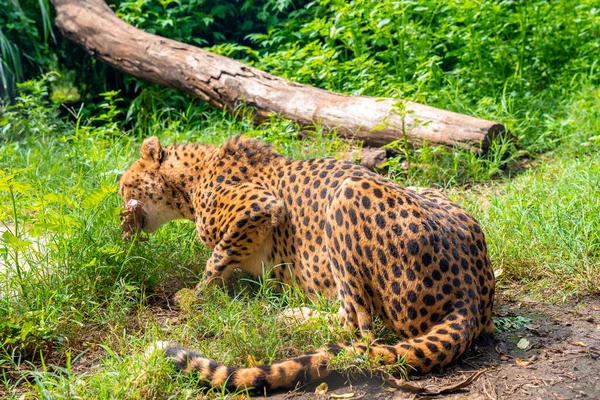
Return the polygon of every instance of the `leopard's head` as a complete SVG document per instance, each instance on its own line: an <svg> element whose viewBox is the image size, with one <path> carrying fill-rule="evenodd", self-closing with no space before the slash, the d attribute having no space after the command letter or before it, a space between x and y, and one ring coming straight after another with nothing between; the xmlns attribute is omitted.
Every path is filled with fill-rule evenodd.
<svg viewBox="0 0 600 400"><path fill-rule="evenodd" d="M181 212L175 209L171 198L173 191L169 189L162 172L163 167L163 161L166 157L167 152L161 145L158 137L151 137L144 140L141 147L141 157L131 164L120 179L118 192L124 202L125 210L122 214L124 231L123 235L125 239L142 230L149 233L154 231L167 222L182 217Z"/></svg>

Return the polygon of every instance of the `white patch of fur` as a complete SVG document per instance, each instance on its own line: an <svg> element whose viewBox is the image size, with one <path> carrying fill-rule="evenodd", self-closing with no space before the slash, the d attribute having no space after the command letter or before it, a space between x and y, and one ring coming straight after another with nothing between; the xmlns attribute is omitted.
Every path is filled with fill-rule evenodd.
<svg viewBox="0 0 600 400"><path fill-rule="evenodd" d="M144 359L149 359L154 356L158 354L164 354L167 349L169 348L178 346L178 344L174 342L164 341L157 341L152 344L148 346L144 352Z"/></svg>
<svg viewBox="0 0 600 400"><path fill-rule="evenodd" d="M257 250L249 257L241 262L240 263L240 268L245 271L257 277L262 276L264 269L271 267L271 260L268 259L272 251L273 245L272 235L270 233Z"/></svg>
<svg viewBox="0 0 600 400"><path fill-rule="evenodd" d="M147 233L151 233L166 223L183 217L180 212L164 204L150 202L146 202L144 206L144 217L143 230Z"/></svg>
<svg viewBox="0 0 600 400"><path fill-rule="evenodd" d="M301 324L307 322L311 320L317 320L321 318L321 313L320 312L307 307L295 307L293 308L288 308L283 311L277 315L277 320L282 323L294 323Z"/></svg>

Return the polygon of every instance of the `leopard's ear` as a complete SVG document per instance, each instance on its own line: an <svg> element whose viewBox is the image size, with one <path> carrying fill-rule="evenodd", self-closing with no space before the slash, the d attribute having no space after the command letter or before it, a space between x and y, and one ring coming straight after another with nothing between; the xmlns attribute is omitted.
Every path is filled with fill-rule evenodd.
<svg viewBox="0 0 600 400"><path fill-rule="evenodd" d="M152 162L158 166L163 161L164 151L161 146L159 138L155 136L153 136L144 140L141 147L141 158L148 161Z"/></svg>

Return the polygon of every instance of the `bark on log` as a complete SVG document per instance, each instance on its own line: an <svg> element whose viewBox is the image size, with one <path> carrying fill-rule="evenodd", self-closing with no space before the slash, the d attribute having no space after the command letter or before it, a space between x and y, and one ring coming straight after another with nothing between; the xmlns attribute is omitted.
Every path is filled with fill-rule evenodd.
<svg viewBox="0 0 600 400"><path fill-rule="evenodd" d="M199 48L144 32L120 20L103 0L52 0L56 10L56 24L65 37L78 44L99 60L139 78L188 93L217 107L232 110L242 102L256 109L258 121L275 112L306 126L318 123L337 130L339 135L360 140L370 146L380 146L406 136L412 143L424 141L452 146L469 147L475 151L486 150L492 138L506 131L501 124L411 102L404 102L407 113L403 116L395 112L396 99L344 95L283 79L226 57L208 52Z"/></svg>
<svg viewBox="0 0 600 400"><path fill-rule="evenodd" d="M395 152L380 148L364 147L359 149L355 149L345 152L339 153L340 158L353 161L366 168L373 171L380 170L381 165L388 160L388 152L394 155L398 155Z"/></svg>

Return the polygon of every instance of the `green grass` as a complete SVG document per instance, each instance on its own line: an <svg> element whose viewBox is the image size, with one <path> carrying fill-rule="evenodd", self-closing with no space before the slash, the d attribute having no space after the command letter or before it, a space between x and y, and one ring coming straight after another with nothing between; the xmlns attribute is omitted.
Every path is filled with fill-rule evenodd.
<svg viewBox="0 0 600 400"><path fill-rule="evenodd" d="M0 398L213 398L227 395L217 390L201 391L196 380L177 373L161 358L144 359L143 350L156 339L176 340L222 362L245 366L294 356L336 340L351 341L354 335L331 325L327 316L336 312L336 305L323 302L311 305L324 313L321 319L291 328L278 322L277 315L285 308L306 304L303 294L290 290L279 294L268 279L256 284L241 275L225 290L213 290L179 310L171 309L171 296L179 289L196 285L209 253L195 238L194 226L184 221L167 225L141 244L123 244L119 224L118 176L137 155L142 138L157 134L164 143L195 141L219 144L229 137L240 133L264 139L285 155L298 158L338 156L352 146L318 125L303 129L283 118L273 117L256 127L249 110L240 106L233 116L169 90L125 80L138 88L132 101L116 91L104 92L98 101L88 101L90 87L108 87L106 80L80 82L81 77L104 76L99 68L82 73L53 71L21 85L14 105L0 105L0 223L5 231L0 237ZM252 33L245 42L218 44L212 49L236 56L281 76L350 94L400 97L503 122L519 141L515 143L499 139L485 156L427 145L413 150L401 142L392 145L401 155L388 161L388 176L403 185L440 187L477 217L486 231L490 255L499 277L497 288L505 297L527 296L558 302L580 295L600 293L600 97L597 52L600 45L600 13L592 1L581 1L577 7L566 1L444 2L440 1L398 2L327 0L283 13L291 3L264 0L266 31ZM185 10L152 1L145 5L149 11L167 9L169 13L147 13L135 2L121 1L118 11L146 29L182 35L180 39L192 42L199 31L188 18L177 31L162 21ZM359 367L375 373L378 367L363 358L339 357L334 366L350 374ZM55 103L79 96L79 88L86 105L68 110ZM36 65L47 65L47 33ZM377 331L386 343L395 339L381 327ZM19 23L11 26L11 42L16 40ZM523 322L506 320L504 330ZM277 18L268 18L274 7L279 5Z"/></svg>
<svg viewBox="0 0 600 400"><path fill-rule="evenodd" d="M600 229L600 199L598 194L600 157L595 153L576 158L540 159L538 167L525 172L511 181L486 187L477 187L469 192L457 193L480 220L486 232L491 255L497 269L502 271L500 285L518 283L540 295L565 297L578 293L600 293Z"/></svg>
<svg viewBox="0 0 600 400"><path fill-rule="evenodd" d="M195 103L184 109L156 109L145 113L146 124L123 136L117 123L119 112L114 94L107 94L104 106L69 122L43 101L46 86L38 81L25 88L31 93L3 113L5 128L1 140L0 179L1 219L11 230L2 236L0 287L0 381L5 392L37 397L126 398L179 398L222 395L219 391L202 392L195 381L175 373L170 365L158 359L146 363L142 350L156 339L176 340L222 362L244 365L270 362L311 350L335 340L351 340L352 334L331 327L326 317L292 329L277 322L277 314L285 308L306 303L301 293L277 294L268 280L258 285L241 276L229 290L213 290L199 301L175 312L168 307L169 297L178 289L195 285L209 252L195 238L194 226L185 222L171 223L139 245L121 243L118 219L119 200L115 192L118 176L137 154L142 137L157 133L167 141L203 141L217 144L233 134L244 133L267 140L280 151L293 157L314 157L337 154L349 145L315 128L306 139L295 138L299 131L293 123L277 117L256 128L246 116L233 117ZM467 152L451 152L428 146L413 153L412 173L392 168L389 176L407 184L448 186L450 195L476 215L484 227L495 269L500 273L498 289L512 296L522 291L559 301L575 294L600 293L599 178L600 157L594 135L599 123L597 90L592 89L575 94L558 129L563 129L564 143L557 151L530 160L531 168L493 171L486 159L471 158ZM342 357L335 365L350 374L360 367L373 372L378 369L367 361ZM327 315L335 312L335 304L316 304ZM386 340L394 340L385 331L379 331ZM39 248L33 244L43 238Z"/></svg>

